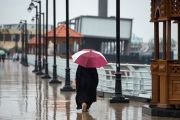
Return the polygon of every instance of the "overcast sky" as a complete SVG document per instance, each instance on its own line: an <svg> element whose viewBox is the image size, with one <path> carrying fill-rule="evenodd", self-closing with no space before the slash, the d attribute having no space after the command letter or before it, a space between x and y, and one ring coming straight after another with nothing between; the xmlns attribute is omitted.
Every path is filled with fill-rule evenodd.
<svg viewBox="0 0 180 120"><path fill-rule="evenodd" d="M142 37L143 41L147 41L151 38L153 37L153 23L150 23L150 0L120 0L121 14L120 16L124 18L132 18L133 20L133 30L132 32L136 34L138 37ZM9 24L18 23L22 19L27 19L28 23L32 23L31 20L34 15L35 17L35 10L33 10L30 14L27 10L28 7L31 1L32 0L0 0L1 4L0 5L0 24ZM98 13L98 0L69 0L70 6L70 11L69 15L71 19L72 18L82 15L97 15ZM56 22L65 21L65 0L56 0L56 11L57 9L56 16ZM108 16L115 16L116 12L115 10L116 4L115 6L116 0L109 0L108 3ZM49 24L53 24L53 0L49 0ZM172 38L176 39L177 36L176 31L177 28L172 25ZM45 12L45 4L46 0L41 0L42 2L42 12Z"/></svg>

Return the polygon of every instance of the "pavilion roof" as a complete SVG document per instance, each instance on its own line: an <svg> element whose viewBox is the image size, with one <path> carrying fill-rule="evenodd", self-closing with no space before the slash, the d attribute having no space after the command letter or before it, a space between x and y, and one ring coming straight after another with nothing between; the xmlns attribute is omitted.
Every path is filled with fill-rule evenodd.
<svg viewBox="0 0 180 120"><path fill-rule="evenodd" d="M56 37L65 38L66 36L66 25L65 24L61 24L57 26L56 29ZM80 38L83 36L78 32L77 32L74 30L70 28L69 29L69 37L72 38L70 37L75 38ZM53 37L54 35L54 31L53 30L55 29L52 29L52 30L48 32L48 37Z"/></svg>
<svg viewBox="0 0 180 120"><path fill-rule="evenodd" d="M36 37L32 37L34 38L31 38L28 42L29 45L35 45L36 44ZM43 44L43 38L41 38L41 44ZM40 41L38 40L37 40L38 43Z"/></svg>

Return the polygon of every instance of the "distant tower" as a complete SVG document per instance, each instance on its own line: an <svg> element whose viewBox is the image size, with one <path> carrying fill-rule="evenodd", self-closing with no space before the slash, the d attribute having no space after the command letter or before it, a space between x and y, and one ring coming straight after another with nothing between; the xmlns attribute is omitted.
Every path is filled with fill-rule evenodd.
<svg viewBox="0 0 180 120"><path fill-rule="evenodd" d="M98 7L98 16L101 17L107 17L108 1L106 0L99 0Z"/></svg>

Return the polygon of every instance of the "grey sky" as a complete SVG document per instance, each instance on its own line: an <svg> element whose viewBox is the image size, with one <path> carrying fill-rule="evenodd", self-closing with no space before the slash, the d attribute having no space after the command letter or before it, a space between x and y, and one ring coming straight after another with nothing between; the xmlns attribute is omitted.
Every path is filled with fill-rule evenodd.
<svg viewBox="0 0 180 120"><path fill-rule="evenodd" d="M147 41L151 38L153 37L153 24L149 22L150 18L150 0L121 0L121 17L126 18L132 18L133 20L133 33L134 33L138 36L143 38L143 41ZM28 23L32 23L31 19L35 14L35 10L33 10L30 14L27 10L28 7L31 1L32 0L0 0L1 4L0 5L0 24L7 24L18 23L22 19L27 19ZM69 0L70 6L70 18L73 18L82 15L97 15L98 13L98 0ZM65 0L56 0L56 10L57 10L56 14L57 22L66 20L65 19ZM109 0L108 3L108 16L115 16L116 8L115 10L116 5L115 4L116 0ZM52 9L53 7L53 3L52 5L53 0L49 0L49 24L53 24L53 13ZM176 39L177 34L176 33L176 29L177 29L173 24L172 31L172 38ZM45 4L46 0L42 0L42 11L45 12Z"/></svg>

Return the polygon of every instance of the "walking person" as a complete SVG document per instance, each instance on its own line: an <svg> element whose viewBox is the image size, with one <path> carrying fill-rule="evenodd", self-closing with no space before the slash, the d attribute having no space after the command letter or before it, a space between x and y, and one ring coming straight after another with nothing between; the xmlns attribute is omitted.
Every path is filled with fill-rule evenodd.
<svg viewBox="0 0 180 120"><path fill-rule="evenodd" d="M90 107L94 101L95 103L96 101L96 95L98 83L98 74L96 68L86 68L82 66L79 65L76 72L76 90L77 94L76 95L76 99L77 109L82 109L83 112L87 112Z"/></svg>
<svg viewBox="0 0 180 120"><path fill-rule="evenodd" d="M4 63L5 59L5 54L1 55L3 63Z"/></svg>
<svg viewBox="0 0 180 120"><path fill-rule="evenodd" d="M20 58L18 53L16 53L16 61L19 61L19 57Z"/></svg>
<svg viewBox="0 0 180 120"><path fill-rule="evenodd" d="M72 58L75 63L79 65L78 66L76 73L76 90L77 94L76 95L76 99L77 109L82 109L83 112L87 112L88 110L91 106L93 102L96 102L96 94L98 83L98 77L97 68L101 67L107 64L108 63L104 56L99 52L95 50L91 49L84 49L72 55Z"/></svg>
<svg viewBox="0 0 180 120"><path fill-rule="evenodd" d="M17 59L17 53L14 53L13 56L12 60L13 60L14 63Z"/></svg>

